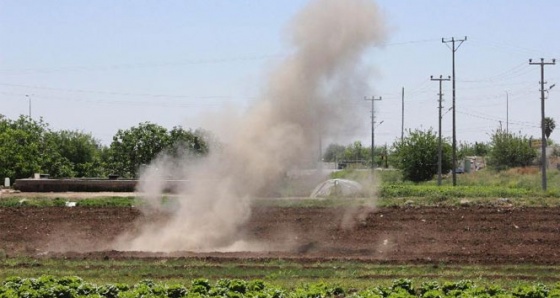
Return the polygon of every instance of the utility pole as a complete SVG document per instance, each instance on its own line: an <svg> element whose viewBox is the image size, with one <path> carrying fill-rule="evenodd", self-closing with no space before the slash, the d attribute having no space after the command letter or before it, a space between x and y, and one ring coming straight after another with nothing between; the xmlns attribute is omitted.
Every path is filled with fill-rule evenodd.
<svg viewBox="0 0 560 298"><path fill-rule="evenodd" d="M29 95L25 95L28 100L28 113L30 120L31 118L31 97Z"/></svg>
<svg viewBox="0 0 560 298"><path fill-rule="evenodd" d="M506 93L506 133L509 134L509 95L508 91L504 92Z"/></svg>
<svg viewBox="0 0 560 298"><path fill-rule="evenodd" d="M404 114L405 110L404 103L404 87L402 87L402 113L401 130L401 142L403 141L404 137Z"/></svg>
<svg viewBox="0 0 560 298"><path fill-rule="evenodd" d="M442 95L443 97L442 88L442 82L445 81L449 81L450 77L443 79L441 74L440 77L434 79L432 75L430 78L433 81L439 81L439 94L438 92L439 97L438 102L439 102L438 111L439 109L438 124L438 165L438 186L441 186L442 178Z"/></svg>
<svg viewBox="0 0 560 298"><path fill-rule="evenodd" d="M442 38L442 43L451 43L452 45L450 49L452 50L452 174L453 186L456 186L457 182L456 175L457 157L456 124L456 84L455 61L455 53L467 38L465 35L464 39L460 39L456 40L453 36L450 40L445 40L445 38ZM455 44L458 43L458 45Z"/></svg>
<svg viewBox="0 0 560 298"><path fill-rule="evenodd" d="M371 98L364 97L365 100L370 100L371 102L371 163L372 161L371 166L372 171L375 167L374 160L374 146L375 122L375 114L374 103L377 99L377 101L381 101L383 97L380 97L376 98L372 96Z"/></svg>
<svg viewBox="0 0 560 298"><path fill-rule="evenodd" d="M541 157L542 187L543 191L547 191L546 162L546 142L544 121L545 119L545 93L544 84L547 84L544 80L544 65L555 65L555 59L552 59L552 62L545 62L543 57L540 62L532 62L532 59L529 59L529 65L539 65L541 69L541 78L540 83L541 87L540 92L541 90Z"/></svg>

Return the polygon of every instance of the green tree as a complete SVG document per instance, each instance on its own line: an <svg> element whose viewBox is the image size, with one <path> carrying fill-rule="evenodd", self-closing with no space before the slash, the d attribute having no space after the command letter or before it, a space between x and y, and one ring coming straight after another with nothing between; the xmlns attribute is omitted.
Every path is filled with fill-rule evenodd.
<svg viewBox="0 0 560 298"><path fill-rule="evenodd" d="M490 151L490 147L488 144L484 143L475 142L474 147L474 155L477 156L486 156L488 155Z"/></svg>
<svg viewBox="0 0 560 298"><path fill-rule="evenodd" d="M333 162L344 159L344 153L346 149L346 147L342 145L332 143L326 149L324 154L323 155L323 161L328 162Z"/></svg>
<svg viewBox="0 0 560 298"><path fill-rule="evenodd" d="M375 166L378 167L384 167L385 165L385 159L387 155L387 150L386 146L375 146L374 151L374 158ZM365 147L363 153L364 151L365 157L364 158L368 166L371 166L371 147Z"/></svg>
<svg viewBox="0 0 560 298"><path fill-rule="evenodd" d="M9 177L12 181L18 178L27 178L32 176L32 174L41 170L40 154L40 148L39 144L42 135L45 128L42 122L31 121L30 119L22 116L16 121L12 121L2 116L0 119L0 173L1 177Z"/></svg>
<svg viewBox="0 0 560 298"><path fill-rule="evenodd" d="M201 130L194 131L184 129L180 127L175 127L170 131L163 127L149 122L145 122L126 130L119 130L114 137L108 151L102 153L111 172L120 176L132 178L136 177L141 166L150 164L150 162L160 154L167 154L175 158L180 158L190 155L203 155L208 153L209 149L206 140L206 133Z"/></svg>
<svg viewBox="0 0 560 298"><path fill-rule="evenodd" d="M8 177L13 180L21 178L27 178L38 172L43 173L47 173L54 177L67 177L72 175L72 166L70 161L62 156L58 150L59 144L53 133L45 122L41 119L37 121L25 116L21 116L15 120L8 119L0 115L0 173L1 177Z"/></svg>
<svg viewBox="0 0 560 298"><path fill-rule="evenodd" d="M509 133L502 130L498 130L492 135L491 144L491 149L489 155L488 165L499 171L514 167L522 167L530 165L537 156L536 150L531 147L530 139L525 136Z"/></svg>
<svg viewBox="0 0 560 298"><path fill-rule="evenodd" d="M63 155L60 149L61 147L57 133L49 130L44 133L44 135L41 143L41 168L42 172L47 173L54 178L58 178L75 177L74 166L70 160Z"/></svg>
<svg viewBox="0 0 560 298"><path fill-rule="evenodd" d="M53 138L55 139L60 155L68 160L72 165L72 176L81 177L99 177L106 174L104 171L101 158L102 144L90 134L77 131L72 131L65 130L54 133Z"/></svg>
<svg viewBox="0 0 560 298"><path fill-rule="evenodd" d="M368 149L367 147L363 147L362 143L360 141L356 141L350 145L347 146L344 152L344 159L348 161L359 162L367 162L367 158L372 155L368 155Z"/></svg>
<svg viewBox="0 0 560 298"><path fill-rule="evenodd" d="M459 159L463 158L467 156L485 156L489 154L490 148L488 144L476 142L474 144L472 143L467 143L461 142L458 147L458 157Z"/></svg>
<svg viewBox="0 0 560 298"><path fill-rule="evenodd" d="M148 165L161 151L169 145L169 136L166 128L149 122L145 122L125 130L121 129L117 131L110 146L110 152L109 169L115 174L129 178L136 178L139 168L143 165Z"/></svg>
<svg viewBox="0 0 560 298"><path fill-rule="evenodd" d="M427 131L415 130L409 130L407 135L402 141L400 140L393 144L393 153L391 156L392 164L397 168L401 170L403 175L403 179L415 182L427 181L433 178L437 174L438 168L438 137L431 129ZM448 172L451 168L451 147L447 141L442 140L442 172Z"/></svg>
<svg viewBox="0 0 560 298"><path fill-rule="evenodd" d="M548 140L551 134L554 130L556 125L554 119L550 117L545 117L543 123L546 137Z"/></svg>
<svg viewBox="0 0 560 298"><path fill-rule="evenodd" d="M180 157L186 154L193 155L204 155L208 153L209 149L208 145L206 141L206 132L199 130L194 131L190 130L186 130L181 127L174 127L169 133L169 143L167 147L168 153L175 157Z"/></svg>

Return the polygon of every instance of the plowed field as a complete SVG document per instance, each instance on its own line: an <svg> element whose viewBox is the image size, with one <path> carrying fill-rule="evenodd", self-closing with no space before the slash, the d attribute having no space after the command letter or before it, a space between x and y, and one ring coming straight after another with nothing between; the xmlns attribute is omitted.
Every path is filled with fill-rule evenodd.
<svg viewBox="0 0 560 298"><path fill-rule="evenodd" d="M53 255L88 257L115 257L204 256L230 258L270 258L281 257L297 259L331 259L335 258L363 259L375 262L400 263L427 263L436 262L453 263L502 264L528 263L539 264L560 264L560 208L467 207L401 208L362 209L349 211L341 208L299 208L257 207L253 209L251 218L242 229L243 240L265 243L291 242L291 249L280 251L213 253L175 252L171 253L121 252L113 250L111 242L122 233L136 231L138 222L150 220L146 218L135 208L119 208L51 207L39 208L0 208L0 246L9 256L20 255L38 256Z"/></svg>

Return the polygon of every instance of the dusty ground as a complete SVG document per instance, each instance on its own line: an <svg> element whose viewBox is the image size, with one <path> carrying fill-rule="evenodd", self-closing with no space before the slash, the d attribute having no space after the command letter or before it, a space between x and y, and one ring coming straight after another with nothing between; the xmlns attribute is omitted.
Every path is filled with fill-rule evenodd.
<svg viewBox="0 0 560 298"><path fill-rule="evenodd" d="M254 209L250 220L243 229L244 240L274 243L289 241L292 245L289 251L262 252L212 253L197 254L190 252L179 252L168 254L157 254L141 252L120 252L112 250L110 243L124 231L135 231L137 222L147 220L136 208L82 208L50 207L46 208L0 208L0 247L10 256L17 255L82 257L112 257L116 258L135 257L198 256L244 258L345 258L367 259L375 262L408 263L438 262L498 264L515 263L560 264L560 208L463 207L453 208L397 208L370 210L356 210L352 213L340 208L293 208L259 207Z"/></svg>

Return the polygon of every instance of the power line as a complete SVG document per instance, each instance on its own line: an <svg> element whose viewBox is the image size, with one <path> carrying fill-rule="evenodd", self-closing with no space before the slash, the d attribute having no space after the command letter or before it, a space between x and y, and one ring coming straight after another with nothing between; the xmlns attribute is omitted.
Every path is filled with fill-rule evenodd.
<svg viewBox="0 0 560 298"><path fill-rule="evenodd" d="M458 111L457 113L476 118L495 122L501 122L504 120L502 119L489 116L479 113L475 113L462 111ZM510 119L509 123L511 124L515 124L521 126L533 128L538 128L541 127L532 123L520 121L511 121Z"/></svg>
<svg viewBox="0 0 560 298"><path fill-rule="evenodd" d="M14 75L36 73L74 72L105 71L113 71L144 68L175 67L193 65L218 64L272 59L288 57L290 54L264 54L262 55L248 55L233 57L226 57L202 59L196 59L181 61L173 61L148 63L142 62L115 64L95 66L83 66L83 65L54 68L37 68L15 69L0 69L0 74L7 75ZM415 40L380 44L381 46L386 47L425 43L435 42L439 39L425 39L421 40Z"/></svg>
<svg viewBox="0 0 560 298"><path fill-rule="evenodd" d="M491 40L487 40L476 37L473 39L475 47L477 45L483 44L482 45L484 46L496 48L506 49L511 52L515 52L517 54L527 55L528 54L543 54L542 51L535 49L524 47L519 46L515 44L510 44L506 42L502 41ZM476 43L478 42L476 41L480 42L482 43Z"/></svg>
<svg viewBox="0 0 560 298"><path fill-rule="evenodd" d="M523 64L519 64L510 69L498 74L484 78L480 79L470 80L458 80L461 82L470 83L489 82L493 82L508 79L515 78L524 75L533 71L533 69L528 66L524 63Z"/></svg>
<svg viewBox="0 0 560 298"><path fill-rule="evenodd" d="M129 63L100 66L74 66L55 68L31 68L18 70L14 69L0 70L0 73L5 75L14 74L45 73L63 72L106 71L125 70L132 69L147 68L170 67L176 67L192 65L218 64L249 61L258 60L264 60L288 56L285 54L272 54L270 55L254 55L234 57L207 59L197 59L184 61L172 62L148 63Z"/></svg>
<svg viewBox="0 0 560 298"><path fill-rule="evenodd" d="M0 86L14 87L21 88L37 89L44 90L65 92L98 94L116 96L131 96L142 97L165 98L181 98L204 99L223 99L230 98L230 96L218 95L204 96L182 95L155 94L143 93L118 92L114 91L87 90L79 89L73 89L57 88L42 86L25 85L17 84L0 83Z"/></svg>
<svg viewBox="0 0 560 298"><path fill-rule="evenodd" d="M124 100L118 100L94 99L78 98L74 97L70 98L66 97L45 95L37 94L33 94L34 99L60 100L64 101L79 102L86 102L102 104L119 105L123 105L164 107L192 108L199 106L223 106L220 102L212 101L204 101L181 103L169 101L160 101L154 102L150 101ZM26 96L26 93L20 93L4 92L0 91L0 94L11 96Z"/></svg>

